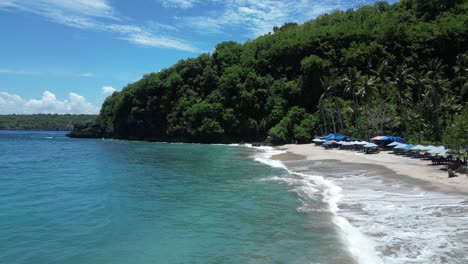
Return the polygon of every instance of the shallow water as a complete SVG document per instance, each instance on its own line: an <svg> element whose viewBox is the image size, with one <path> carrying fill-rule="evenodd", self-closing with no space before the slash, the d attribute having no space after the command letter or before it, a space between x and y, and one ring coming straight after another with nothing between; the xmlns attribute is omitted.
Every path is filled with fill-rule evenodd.
<svg viewBox="0 0 468 264"><path fill-rule="evenodd" d="M288 186L262 180L274 176L282 177L288 173L280 168L274 168L254 160L264 150L235 146L149 143L108 140L69 139L61 132L38 132L0 131L0 263L330 263L340 261L346 254L342 244L339 235L331 225L323 224L323 219L298 209L302 204L296 193ZM314 220L322 224L313 224Z"/></svg>

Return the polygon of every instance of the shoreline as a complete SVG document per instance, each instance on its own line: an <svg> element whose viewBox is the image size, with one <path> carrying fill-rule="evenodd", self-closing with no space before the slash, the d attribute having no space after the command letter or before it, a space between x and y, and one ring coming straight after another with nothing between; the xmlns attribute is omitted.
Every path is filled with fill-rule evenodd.
<svg viewBox="0 0 468 264"><path fill-rule="evenodd" d="M275 155L271 158L282 161L301 160L334 160L347 163L362 164L370 164L384 167L391 170L396 174L415 179L421 180L443 191L450 192L454 192L468 194L468 178L464 175L458 175L458 177L448 178L448 172L440 170L441 166L431 164L430 161L395 155L388 151L382 151L377 154L366 154L354 151L331 149L325 149L314 144L303 144L301 145L290 144L276 147L276 149L287 151L286 153Z"/></svg>

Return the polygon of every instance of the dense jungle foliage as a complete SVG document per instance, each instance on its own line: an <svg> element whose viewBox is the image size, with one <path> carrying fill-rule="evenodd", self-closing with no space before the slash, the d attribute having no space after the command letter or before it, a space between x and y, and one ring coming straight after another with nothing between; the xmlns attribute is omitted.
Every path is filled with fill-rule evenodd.
<svg viewBox="0 0 468 264"><path fill-rule="evenodd" d="M0 129L7 130L15 129L16 130L57 130L68 131L72 130L74 124L86 122L95 122L97 115L73 115L67 114L63 115L55 114L34 114L32 115L0 115Z"/></svg>
<svg viewBox="0 0 468 264"><path fill-rule="evenodd" d="M127 86L106 99L97 120L100 129L96 136L132 139L196 142L224 142L263 141L269 134L276 143L295 142L308 142L314 134L341 133L364 139L376 135L389 134L402 136L416 142L421 141L442 142L445 133L455 126L462 130L453 134L467 134L467 127L459 127L467 120L468 74L468 0L403 0L392 5L382 1L356 10L338 11L323 15L301 25L290 23L273 28L273 32L242 44L231 42L219 43L212 54L202 54L196 58L183 60L160 72L147 74L140 80Z"/></svg>

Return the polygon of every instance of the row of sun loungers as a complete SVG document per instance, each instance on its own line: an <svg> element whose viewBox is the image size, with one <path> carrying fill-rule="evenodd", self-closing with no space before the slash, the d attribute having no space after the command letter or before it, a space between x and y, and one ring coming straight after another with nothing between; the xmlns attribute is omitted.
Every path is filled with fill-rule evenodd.
<svg viewBox="0 0 468 264"><path fill-rule="evenodd" d="M326 149L337 148L343 150L360 151L367 154L378 153L382 149L392 149L394 154L425 160L430 160L433 165L447 165L448 168L456 168L462 165L467 165L466 159L462 161L461 159L455 157L456 151L447 149L443 146L435 146L429 145L429 146L406 144L399 142L394 142L382 144L384 142L378 142L378 138L375 142L376 143L364 141L352 141L348 139L347 141L339 141L332 139L317 138L312 141L317 145L321 145Z"/></svg>

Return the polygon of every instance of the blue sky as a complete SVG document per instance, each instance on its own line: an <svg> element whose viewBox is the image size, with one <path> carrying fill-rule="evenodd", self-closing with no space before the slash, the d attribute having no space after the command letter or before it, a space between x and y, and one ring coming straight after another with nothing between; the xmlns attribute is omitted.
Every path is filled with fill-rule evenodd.
<svg viewBox="0 0 468 264"><path fill-rule="evenodd" d="M181 59L195 57L204 52L212 52L218 42L232 40L242 43L270 31L274 25L280 26L286 22L304 22L324 13L339 9L345 10L374 2L374 0L291 0L287 1L261 0L137 0L130 1L117 0L0 0L0 114L20 113L97 113L104 98L115 90L120 90L127 84L138 80L143 74L167 68Z"/></svg>

